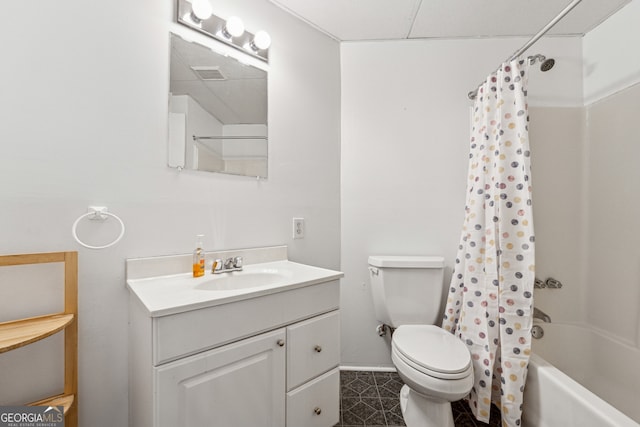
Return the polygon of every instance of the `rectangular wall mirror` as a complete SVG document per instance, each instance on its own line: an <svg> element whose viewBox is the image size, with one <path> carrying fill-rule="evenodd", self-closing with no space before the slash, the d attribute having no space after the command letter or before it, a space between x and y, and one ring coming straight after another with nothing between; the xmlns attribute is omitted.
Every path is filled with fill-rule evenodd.
<svg viewBox="0 0 640 427"><path fill-rule="evenodd" d="M235 58L215 52L210 48L171 34L170 41L169 135L168 163L170 167L264 178L268 176L267 72L254 66L245 64Z"/></svg>

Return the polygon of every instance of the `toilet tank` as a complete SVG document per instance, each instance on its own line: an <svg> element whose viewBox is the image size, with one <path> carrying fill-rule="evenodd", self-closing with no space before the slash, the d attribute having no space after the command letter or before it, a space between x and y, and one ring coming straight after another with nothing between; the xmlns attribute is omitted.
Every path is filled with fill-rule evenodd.
<svg viewBox="0 0 640 427"><path fill-rule="evenodd" d="M444 258L440 256L370 256L368 261L374 307L377 320L394 328L404 324L436 324L441 314L441 303L443 295Z"/></svg>

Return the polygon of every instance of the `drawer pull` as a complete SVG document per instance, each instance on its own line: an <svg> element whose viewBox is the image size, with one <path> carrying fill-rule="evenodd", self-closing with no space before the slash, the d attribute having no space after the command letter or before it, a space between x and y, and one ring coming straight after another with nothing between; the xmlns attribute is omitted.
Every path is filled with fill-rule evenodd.
<svg viewBox="0 0 640 427"><path fill-rule="evenodd" d="M281 347L283 347L285 345L285 341L283 339L279 339L277 342L277 345Z"/></svg>
<svg viewBox="0 0 640 427"><path fill-rule="evenodd" d="M320 407L316 407L314 410L314 412L316 415L320 415L322 411Z"/></svg>
<svg viewBox="0 0 640 427"><path fill-rule="evenodd" d="M322 351L322 347L320 345L316 345L314 348L315 352L320 353Z"/></svg>

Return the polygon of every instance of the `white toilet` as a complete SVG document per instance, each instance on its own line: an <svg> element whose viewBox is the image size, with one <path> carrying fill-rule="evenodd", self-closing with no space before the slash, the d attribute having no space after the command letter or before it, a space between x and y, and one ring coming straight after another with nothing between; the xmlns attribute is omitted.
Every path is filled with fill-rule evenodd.
<svg viewBox="0 0 640 427"><path fill-rule="evenodd" d="M439 317L443 290L444 258L435 256L369 256L369 266L374 305L377 319L388 326L396 328L392 338L392 360L400 376L405 383L400 393L401 410L407 427L454 427L451 402L467 396L473 385L473 370L470 354L464 343L450 333L435 325Z"/></svg>

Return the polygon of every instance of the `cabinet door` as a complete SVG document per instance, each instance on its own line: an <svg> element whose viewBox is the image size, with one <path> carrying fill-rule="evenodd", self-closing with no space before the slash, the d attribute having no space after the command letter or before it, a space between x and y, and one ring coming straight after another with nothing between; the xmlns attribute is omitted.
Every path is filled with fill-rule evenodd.
<svg viewBox="0 0 640 427"><path fill-rule="evenodd" d="M256 426L265 427L282 427L285 423L285 329L280 329L183 359L156 368L155 426L166 427L207 427L211 426L238 427Z"/></svg>

